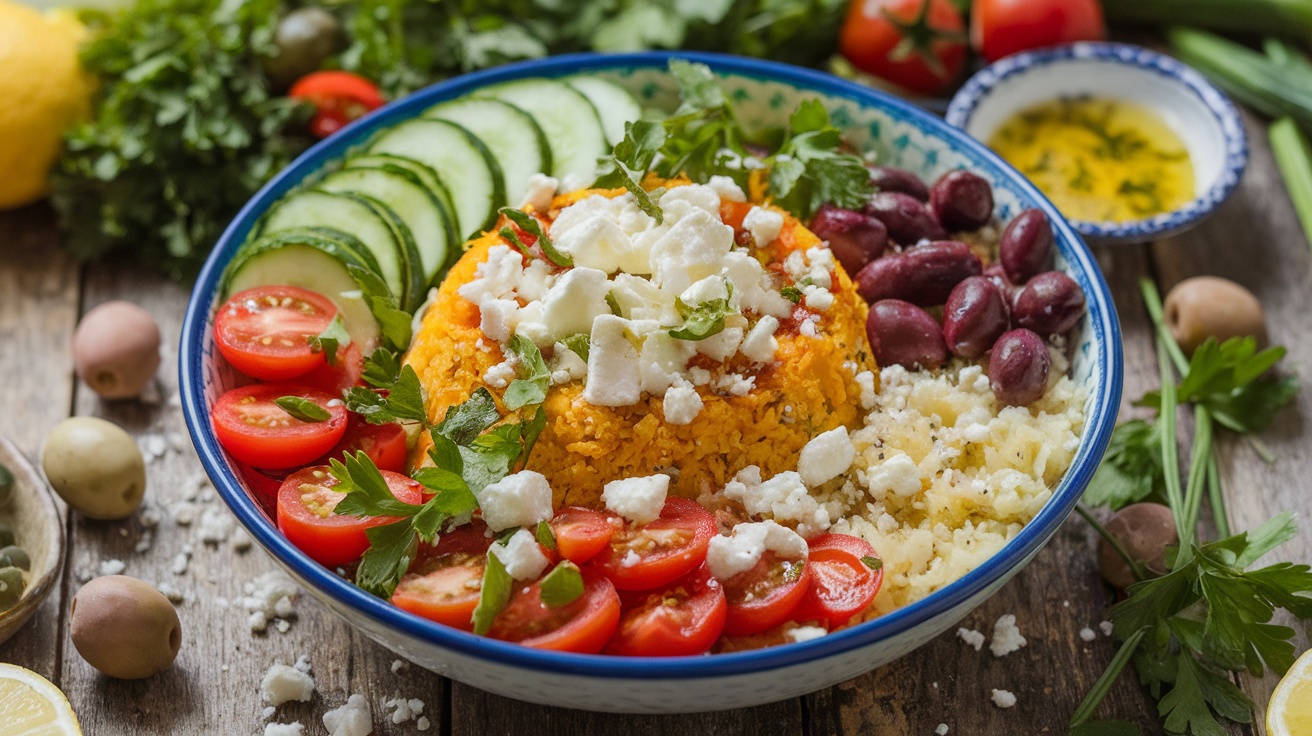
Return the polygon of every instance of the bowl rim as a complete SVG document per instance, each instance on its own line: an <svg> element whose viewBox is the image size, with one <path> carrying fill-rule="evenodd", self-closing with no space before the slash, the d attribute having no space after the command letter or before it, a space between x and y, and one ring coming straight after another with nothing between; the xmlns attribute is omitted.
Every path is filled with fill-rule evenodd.
<svg viewBox="0 0 1312 736"><path fill-rule="evenodd" d="M184 318L179 353L180 391L187 428L203 466L225 502L252 536L281 564L324 595L380 624L439 648L505 666L554 674L641 680L686 680L757 673L814 661L887 640L966 603L1039 551L1070 513L1091 478L1108 443L1119 409L1123 371L1120 326L1108 286L1088 247L1039 190L996 155L958 129L904 101L821 72L768 61L698 52L646 52L622 54L572 54L513 64L464 75L430 86L370 114L308 150L270 181L242 209L218 242L198 277ZM222 271L256 218L272 200L364 139L371 131L477 87L527 77L557 77L575 73L663 68L674 58L706 64L719 73L787 84L878 108L967 150L994 167L1040 206L1055 227L1062 252L1085 279L1090 318L1103 380L1092 387L1085 423L1087 435L1057 489L1036 516L997 552L976 568L927 597L865 623L808 641L715 656L623 657L541 651L450 628L396 608L309 559L282 536L240 486L214 436L204 401L203 340Z"/></svg>
<svg viewBox="0 0 1312 736"><path fill-rule="evenodd" d="M949 124L965 131L980 103L1000 85L1011 78L1043 67L1073 62L1102 62L1113 68L1134 68L1171 79L1189 89L1211 113L1225 140L1225 158L1219 178L1210 188L1174 210L1143 219L1114 223L1069 219L1070 224L1084 236L1104 242L1139 242L1180 230L1212 213L1237 187L1246 168L1249 156L1247 135L1239 111L1231 99L1197 70L1166 54L1137 45L1111 42L1081 42L1015 54L1000 60L973 74L951 99L945 118Z"/></svg>

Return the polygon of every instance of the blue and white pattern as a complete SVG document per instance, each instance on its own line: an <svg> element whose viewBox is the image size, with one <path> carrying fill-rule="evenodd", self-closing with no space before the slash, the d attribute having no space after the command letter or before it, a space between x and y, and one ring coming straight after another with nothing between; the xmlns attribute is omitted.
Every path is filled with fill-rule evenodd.
<svg viewBox="0 0 1312 736"><path fill-rule="evenodd" d="M652 53L621 55L576 55L520 64L464 76L427 89L373 113L308 151L253 198L229 227L199 277L183 326L180 375L185 417L201 461L220 494L252 536L317 599L382 645L438 673L506 696L557 706L621 712L691 712L745 707L803 694L847 680L906 654L947 630L1001 587L1039 551L1073 509L1103 455L1118 411L1122 378L1121 336L1109 290L1088 248L1033 186L988 150L958 130L896 98L821 73L773 63L710 54ZM1088 390L1085 428L1075 460L1048 504L993 559L927 598L869 622L814 640L756 651L702 657L623 658L538 651L462 632L419 618L370 595L317 564L286 541L243 484L213 435L207 408L236 378L214 352L211 327L221 273L259 216L286 191L339 158L378 129L415 116L432 105L486 85L526 77L595 73L615 80L657 105L674 87L663 69L675 56L710 65L739 104L740 118L763 125L783 125L796 100L821 98L858 144L872 146L883 160L931 178L954 167L967 167L991 181L1003 219L1026 207L1041 207L1054 223L1059 265L1080 284L1088 299L1088 313L1075 338L1073 377Z"/></svg>
<svg viewBox="0 0 1312 736"><path fill-rule="evenodd" d="M1120 223L1071 221L1072 226L1094 244L1134 243L1167 237L1196 225L1212 213L1237 187L1248 161L1247 137L1239 114L1231 100L1194 69L1169 56L1142 47L1125 44L1087 42L1012 55L973 75L952 99L945 117L948 123L985 140L993 131L978 129L978 112L987 105L1001 106L1013 113L1037 101L1032 98L1045 79L1059 80L1057 90L1046 99L1084 94L1125 96L1151 88L1167 90L1171 94L1141 95L1134 101L1155 108L1185 139L1200 177L1198 196L1178 209L1143 220ZM1199 167L1200 160L1212 160L1207 166ZM1199 141L1190 146L1190 137Z"/></svg>

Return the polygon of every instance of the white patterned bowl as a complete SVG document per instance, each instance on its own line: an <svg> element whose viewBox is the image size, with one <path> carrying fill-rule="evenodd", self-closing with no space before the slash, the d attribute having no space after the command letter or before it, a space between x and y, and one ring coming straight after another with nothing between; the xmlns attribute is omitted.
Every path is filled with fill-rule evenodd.
<svg viewBox="0 0 1312 736"><path fill-rule="evenodd" d="M311 149L261 190L230 225L199 277L184 323L180 355L181 387L187 424L204 467L227 504L250 533L301 585L331 610L392 651L445 676L510 697L564 707L620 712L695 712L751 706L812 692L856 676L904 655L947 630L997 590L1036 554L1070 513L1101 459L1116 418L1122 383L1121 337L1110 293L1088 249L1040 193L1010 167L965 134L900 100L824 74L779 64L714 55L654 53L610 56L584 55L553 58L463 76L426 89L378 111ZM274 201L381 128L419 114L429 106L480 87L517 78L590 73L620 82L650 106L671 106L677 87L664 69L672 55L709 64L737 103L740 119L754 125L783 125L799 100L819 97L857 145L877 151L881 159L931 178L965 165L993 183L998 215L1007 220L1026 207L1041 207L1055 224L1058 266L1079 282L1088 300L1088 312L1074 339L1073 375L1087 389L1086 424L1075 460L1046 507L990 560L927 598L872 621L814 640L743 653L677 658L627 658L539 651L466 633L414 616L370 595L306 557L277 531L237 474L212 433L208 407L237 377L213 349L212 328L216 291L222 271L261 214Z"/></svg>
<svg viewBox="0 0 1312 736"><path fill-rule="evenodd" d="M1128 44L1086 42L1012 55L973 75L950 101L945 120L983 142L1014 114L1033 105L1066 97L1091 96L1129 101L1155 111L1187 147L1195 170L1196 197L1178 208L1146 219L1117 223L1071 220L1071 225L1093 244L1142 243L1182 232L1204 221L1236 188L1248 162L1247 140L1241 118L1229 98L1192 68L1159 52Z"/></svg>

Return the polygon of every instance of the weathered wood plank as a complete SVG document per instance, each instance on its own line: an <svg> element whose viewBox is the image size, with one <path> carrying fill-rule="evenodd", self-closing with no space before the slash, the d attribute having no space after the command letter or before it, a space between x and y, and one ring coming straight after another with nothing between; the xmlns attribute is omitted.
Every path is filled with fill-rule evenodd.
<svg viewBox="0 0 1312 736"><path fill-rule="evenodd" d="M56 245L54 213L44 206L36 206L0 214L0 408L0 433L9 437L31 458L36 460L43 438L53 426L68 415L74 383L70 342L78 313L80 269ZM28 624L0 649L0 661L18 664L57 680L60 670L56 645L61 629L60 611L66 586L58 586Z"/></svg>

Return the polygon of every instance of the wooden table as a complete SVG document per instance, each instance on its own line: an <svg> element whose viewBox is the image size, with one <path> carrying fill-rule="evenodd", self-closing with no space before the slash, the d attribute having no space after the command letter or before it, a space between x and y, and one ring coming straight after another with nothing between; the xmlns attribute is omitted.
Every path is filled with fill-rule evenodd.
<svg viewBox="0 0 1312 736"><path fill-rule="evenodd" d="M29 625L0 649L0 661L17 663L46 675L66 692L87 734L262 734L260 679L271 664L309 655L319 690L310 703L283 705L275 720L304 722L308 734L322 734L321 714L358 692L370 699L378 734L417 733L415 723L392 724L382 701L395 697L422 698L434 733L460 735L564 733L627 734L933 734L941 722L954 734L1064 733L1066 720L1114 654L1114 642L1102 635L1086 643L1078 632L1103 620L1110 593L1096 575L1093 535L1084 522L1072 516L1038 558L962 624L989 634L997 617L1013 612L1029 645L1002 659L972 650L950 633L881 670L805 697L746 710L667 717L606 715L531 705L485 693L408 664L393 672L395 656L338 620L304 594L289 632L252 635L240 602L243 583L275 567L258 547L238 553L229 542L205 543L196 523L185 525L190 507L224 509L209 486L186 435L177 398L176 344L188 291L125 261L78 266L57 246L54 216L42 205L0 215L0 431L35 457L45 434L67 415L96 415L122 425L150 450L148 497L143 512L124 522L94 522L69 513L66 520L70 551L61 585ZM1125 405L1156 384L1157 367L1136 282L1149 275L1164 289L1196 273L1227 276L1254 290L1266 306L1273 340L1290 346L1289 367L1312 366L1312 259L1272 160L1263 122L1248 118L1253 159L1240 190L1210 222L1185 235L1152 245L1102 249L1098 258L1114 291L1126 337ZM81 660L66 633L70 602L79 585L109 560L122 560L126 574L173 586L187 595L178 608L184 631L184 645L173 669L143 682L106 679ZM1302 510L1306 531L1272 557L1312 561L1312 494L1308 493L1312 466L1304 424L1312 414L1312 391L1306 391L1262 439L1280 459L1268 465L1245 443L1224 435L1220 441L1231 522L1238 529L1250 528L1283 509ZM74 377L69 345L79 314L110 299L129 299L153 312L166 336L158 402L103 402ZM1104 704L1103 715L1135 721L1158 732L1153 702L1127 674ZM1243 679L1242 686L1263 709L1274 680ZM1006 711L989 701L992 688L1011 690L1018 700ZM191 553L185 575L170 571L179 555ZM1307 630L1300 631L1298 646L1308 648Z"/></svg>

